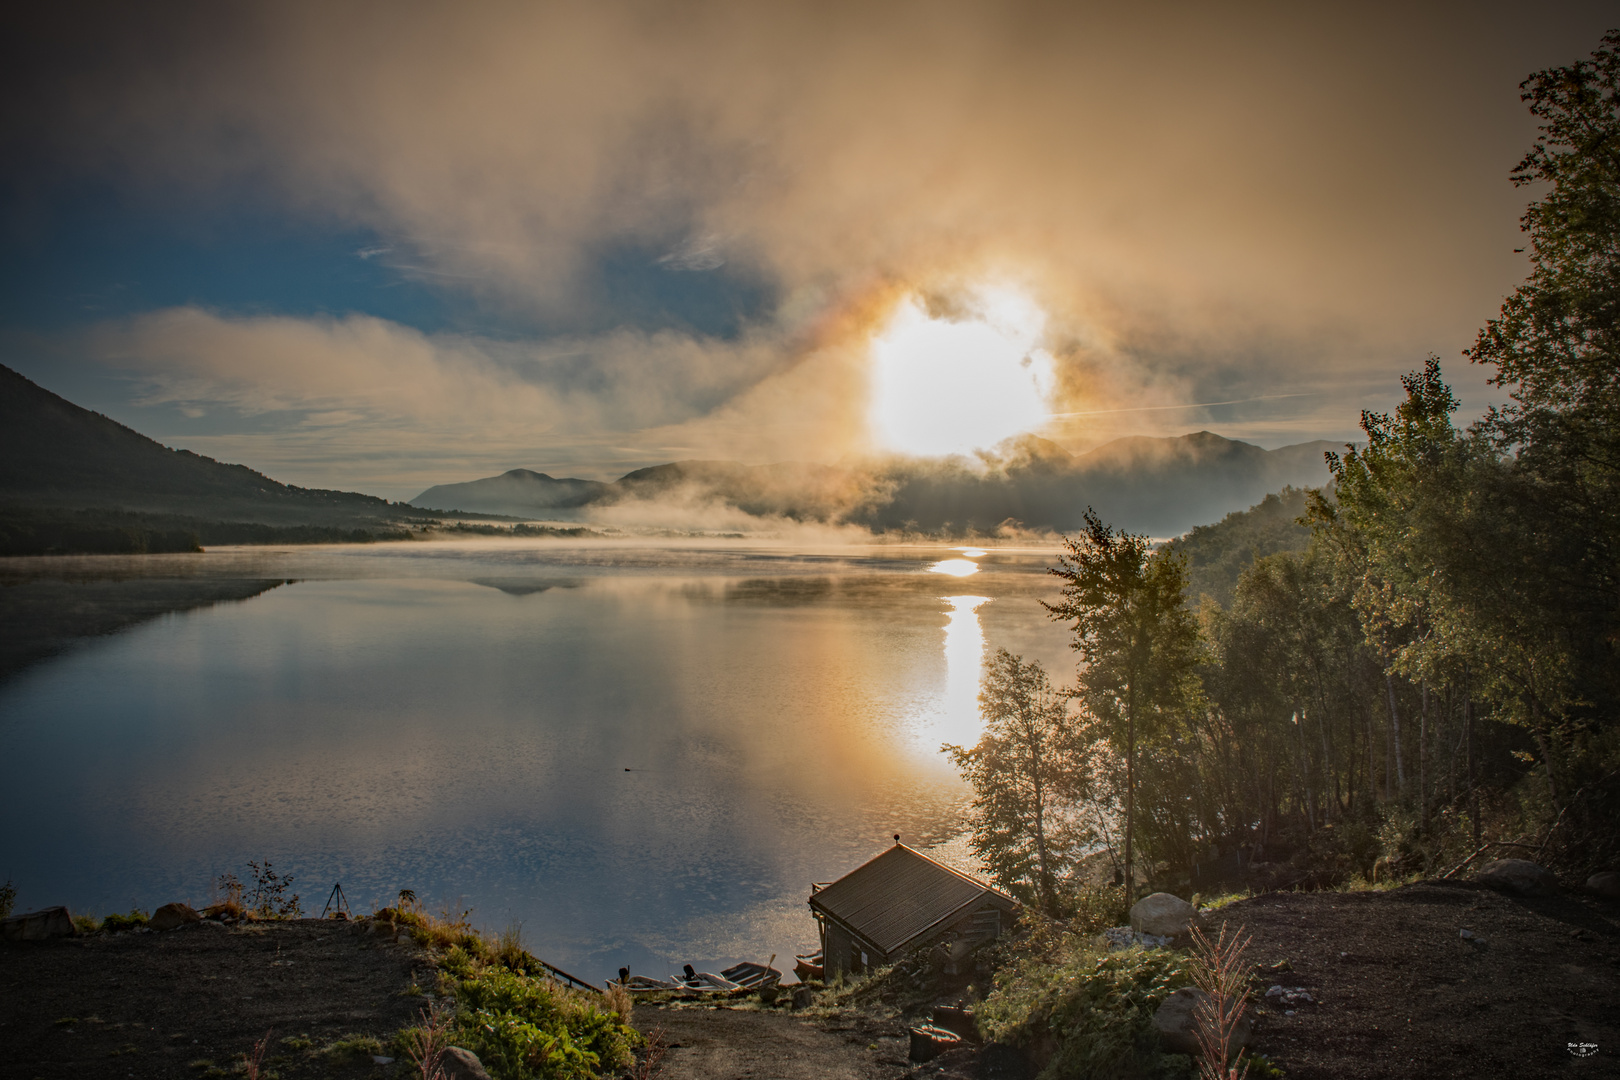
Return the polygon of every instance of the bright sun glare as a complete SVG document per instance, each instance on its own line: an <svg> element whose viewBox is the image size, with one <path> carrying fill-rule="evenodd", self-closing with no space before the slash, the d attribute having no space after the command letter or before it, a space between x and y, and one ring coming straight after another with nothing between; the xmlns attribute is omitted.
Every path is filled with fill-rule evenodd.
<svg viewBox="0 0 1620 1080"><path fill-rule="evenodd" d="M918 456L946 456L990 447L1009 437L1039 427L1050 415L1046 401L1052 382L1052 356L1037 347L1046 323L1043 313L1026 295L1008 289L995 289L979 292L971 314L958 320L932 318L914 296L903 302L872 345L874 384L872 423L879 444L890 450Z"/></svg>

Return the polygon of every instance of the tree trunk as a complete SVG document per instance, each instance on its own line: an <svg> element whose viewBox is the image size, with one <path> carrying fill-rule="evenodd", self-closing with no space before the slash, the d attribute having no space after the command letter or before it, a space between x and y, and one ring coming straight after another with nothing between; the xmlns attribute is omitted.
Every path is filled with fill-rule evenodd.
<svg viewBox="0 0 1620 1080"><path fill-rule="evenodd" d="M1135 680L1134 673L1131 684L1127 689L1126 717L1127 723L1127 772L1124 893L1126 905L1130 906L1134 897L1134 872L1133 849L1134 819L1134 700Z"/></svg>
<svg viewBox="0 0 1620 1080"><path fill-rule="evenodd" d="M1481 830L1478 794L1474 779L1472 719L1473 715L1471 693L1467 687L1465 675L1465 695L1463 705L1464 740L1465 746L1465 779L1469 800L1473 842L1476 850L1480 844Z"/></svg>
<svg viewBox="0 0 1620 1080"><path fill-rule="evenodd" d="M1398 793L1404 793L1405 781L1402 755L1400 722L1392 676L1386 669L1386 686L1392 726L1391 743L1392 741L1396 781L1396 789Z"/></svg>
<svg viewBox="0 0 1620 1080"><path fill-rule="evenodd" d="M1032 749L1032 774L1034 782L1035 826L1039 878L1038 889L1043 911L1049 916L1056 917L1055 905L1051 890L1051 875L1049 870L1047 849L1044 834L1044 795L1039 773L1039 765L1034 759L1035 755Z"/></svg>
<svg viewBox="0 0 1620 1080"><path fill-rule="evenodd" d="M1428 744L1427 723L1429 707L1429 693L1426 679L1422 681L1419 744L1419 765L1418 796L1420 807L1420 826L1425 834L1428 829L1427 769L1428 759Z"/></svg>

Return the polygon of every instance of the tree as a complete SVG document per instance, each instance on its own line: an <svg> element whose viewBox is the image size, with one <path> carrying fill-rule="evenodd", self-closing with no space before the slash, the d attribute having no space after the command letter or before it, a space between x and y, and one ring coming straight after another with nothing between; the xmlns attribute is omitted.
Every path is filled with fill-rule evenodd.
<svg viewBox="0 0 1620 1080"><path fill-rule="evenodd" d="M1460 679L1494 704L1499 718L1529 728L1540 750L1552 801L1559 803L1559 750L1565 718L1580 699L1575 674L1581 643L1565 572L1572 537L1538 519L1535 481L1481 432L1460 433L1449 420L1458 405L1433 357L1422 371L1402 377L1408 397L1393 414L1363 413L1368 446L1329 460L1337 485L1335 505L1318 495L1311 512L1321 534L1338 548L1354 579L1354 599L1369 644L1379 649L1387 672L1440 684Z"/></svg>
<svg viewBox="0 0 1620 1080"><path fill-rule="evenodd" d="M999 882L1014 892L1028 892L1047 915L1058 915L1056 884L1060 871L1073 861L1072 815L1065 813L1084 790L1087 771L1087 743L1068 716L1065 696L1054 690L1042 665L999 648L987 666L979 699L986 732L972 750L950 745L943 747L974 790L975 821L971 845Z"/></svg>
<svg viewBox="0 0 1620 1080"><path fill-rule="evenodd" d="M1087 508L1084 533L1065 540L1058 566L1048 572L1064 580L1061 602L1044 605L1053 619L1072 623L1072 648L1080 654L1076 693L1086 713L1101 724L1125 761L1125 896L1133 896L1139 742L1145 741L1169 753L1160 755L1158 765L1173 765L1176 728L1198 704L1200 692L1196 671L1202 652L1198 625L1185 600L1186 574L1184 558L1169 551L1152 552L1147 537L1114 531ZM1155 794L1164 799L1182 794L1161 789ZM1157 769L1161 777L1174 769Z"/></svg>
<svg viewBox="0 0 1620 1080"><path fill-rule="evenodd" d="M1620 696L1620 483L1620 31L1610 31L1589 59L1532 74L1521 86L1521 96L1541 125L1538 140L1511 174L1515 186L1544 186L1545 196L1530 204L1520 222L1529 239L1531 273L1481 332L1466 356L1496 368L1492 383L1511 389L1511 403L1488 414L1480 428L1516 465L1526 525L1557 540L1560 572L1542 606L1556 608L1584 647L1573 675L1595 714L1612 713Z"/></svg>

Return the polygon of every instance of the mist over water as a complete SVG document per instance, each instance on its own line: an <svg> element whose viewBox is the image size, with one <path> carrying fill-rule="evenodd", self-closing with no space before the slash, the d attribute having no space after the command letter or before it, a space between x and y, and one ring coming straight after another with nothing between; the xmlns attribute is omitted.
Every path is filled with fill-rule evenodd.
<svg viewBox="0 0 1620 1080"><path fill-rule="evenodd" d="M1036 603L1051 592L1044 551L974 553L972 575L927 572L961 551L900 546L803 551L745 544L564 544L545 542L217 551L202 556L13 561L0 569L6 588L39 574L74 583L133 577L181 582L283 579L250 599L172 612L34 664L0 681L0 811L8 825L0 873L16 880L24 907L60 903L95 914L183 899L206 902L214 875L266 857L295 877L306 908L316 914L335 880L362 910L409 887L430 904L459 902L489 929L520 921L530 949L591 979L627 964L640 973L803 952L816 938L804 903L810 882L831 880L882 849L895 831L919 847L959 838L968 794L938 746L976 740L979 664L998 645L1041 659L1057 675L1070 670L1065 636Z"/></svg>

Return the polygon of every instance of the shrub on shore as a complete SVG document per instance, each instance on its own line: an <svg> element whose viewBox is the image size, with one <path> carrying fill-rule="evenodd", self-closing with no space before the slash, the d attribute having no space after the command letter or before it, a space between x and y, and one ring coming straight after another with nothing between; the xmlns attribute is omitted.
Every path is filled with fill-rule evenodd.
<svg viewBox="0 0 1620 1080"><path fill-rule="evenodd" d="M1192 1063L1186 1056L1163 1053L1160 1038L1152 1023L1154 1011L1172 992L1190 981L1187 958L1167 950L1134 948L1115 952L1102 951L1087 938L1073 933L1054 932L1035 935L1004 963L992 990L977 1011L980 1030L986 1038L1027 1048L1036 1059L1045 1059L1041 1080L1063 1077L1078 1080L1191 1076Z"/></svg>
<svg viewBox="0 0 1620 1080"><path fill-rule="evenodd" d="M538 959L522 948L517 927L511 927L494 939L478 932L469 921L470 911L429 914L411 899L373 913L373 918L406 929L413 941L437 953L441 996L454 999L453 1011L424 1016L423 1023L403 1030L396 1041L404 1054L417 1060L428 1056L445 1038L476 1053L494 1080L580 1080L614 1074L633 1063L632 1051L643 1039L629 1024L631 1005L626 994L615 995L566 987L555 981Z"/></svg>

